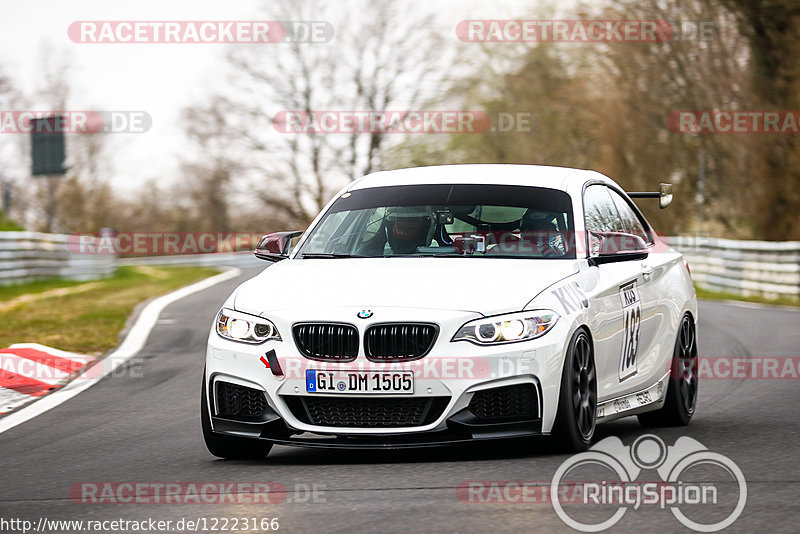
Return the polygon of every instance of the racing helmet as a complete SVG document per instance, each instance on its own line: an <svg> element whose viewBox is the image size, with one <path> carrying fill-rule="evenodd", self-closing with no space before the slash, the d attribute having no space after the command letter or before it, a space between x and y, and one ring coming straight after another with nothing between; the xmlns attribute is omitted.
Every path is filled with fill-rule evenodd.
<svg viewBox="0 0 800 534"><path fill-rule="evenodd" d="M417 251L417 247L426 246L430 244L435 228L435 220L431 209L427 206L409 206L405 207L393 207L387 208L385 220L387 239L392 251L399 254L411 254Z"/></svg>
<svg viewBox="0 0 800 534"><path fill-rule="evenodd" d="M553 222L554 214L551 212L532 209L527 209L520 222L520 230L530 232L551 232L556 231L556 227Z"/></svg>
<svg viewBox="0 0 800 534"><path fill-rule="evenodd" d="M534 243L539 249L542 254L546 256L557 255L564 255L566 252L566 247L563 235L559 232L555 222L556 214L552 212L533 209L527 209L520 222L521 237L526 240Z"/></svg>

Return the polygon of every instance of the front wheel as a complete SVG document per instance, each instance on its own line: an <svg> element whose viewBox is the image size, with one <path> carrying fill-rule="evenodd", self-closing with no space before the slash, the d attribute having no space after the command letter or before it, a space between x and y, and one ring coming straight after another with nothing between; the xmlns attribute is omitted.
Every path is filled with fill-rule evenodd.
<svg viewBox="0 0 800 534"><path fill-rule="evenodd" d="M573 336L568 346L562 374L558 410L553 432L558 445L570 451L582 451L589 448L595 431L597 407L597 378L592 343L586 330L580 328Z"/></svg>
<svg viewBox="0 0 800 534"><path fill-rule="evenodd" d="M698 359L695 328L691 317L687 314L682 318L677 337L670 369L670 378L665 403L661 409L651 412L643 413L638 416L639 422L644 426L683 426L688 425L696 409L698 390Z"/></svg>
<svg viewBox="0 0 800 534"><path fill-rule="evenodd" d="M231 459L264 459L272 447L272 443L252 438L244 438L219 434L212 431L206 389L206 380L204 372L201 400L201 421L203 437L207 448L212 455L222 458Z"/></svg>

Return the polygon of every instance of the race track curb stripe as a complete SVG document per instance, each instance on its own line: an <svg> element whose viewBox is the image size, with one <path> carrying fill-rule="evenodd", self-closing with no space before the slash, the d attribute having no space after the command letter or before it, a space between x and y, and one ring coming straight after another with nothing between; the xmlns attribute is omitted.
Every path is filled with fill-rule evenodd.
<svg viewBox="0 0 800 534"><path fill-rule="evenodd" d="M0 349L0 355L5 354L12 354L47 366L52 367L70 374L78 371L90 361L95 361L95 358L83 355L74 355L78 357L64 357L56 354L56 350L49 347L39 346L42 348L29 348L31 344L15 344L8 348Z"/></svg>
<svg viewBox="0 0 800 534"><path fill-rule="evenodd" d="M19 393L32 397L39 397L44 395L53 389L56 389L60 386L40 381L39 380L0 369L0 388L13 390ZM0 408L6 411L10 410L14 406L0 406Z"/></svg>
<svg viewBox="0 0 800 534"><path fill-rule="evenodd" d="M0 350L0 415L18 408L31 401L65 385L84 368L97 362L96 357L68 352L35 343L20 343ZM19 393L15 396L12 392Z"/></svg>
<svg viewBox="0 0 800 534"><path fill-rule="evenodd" d="M87 366L83 372L63 387L54 391L31 404L0 419L0 434L37 416L50 410L91 387L139 352L143 347L160 314L166 306L188 296L241 275L241 269L233 267L220 274L195 283L153 300L143 310L120 346L100 362L103 367L101 373L95 373L90 377L86 377L87 372L96 366Z"/></svg>

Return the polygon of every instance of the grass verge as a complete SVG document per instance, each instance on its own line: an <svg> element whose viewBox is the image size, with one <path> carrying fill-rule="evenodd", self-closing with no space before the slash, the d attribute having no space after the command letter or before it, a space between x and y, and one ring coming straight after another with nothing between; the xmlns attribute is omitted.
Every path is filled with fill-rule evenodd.
<svg viewBox="0 0 800 534"><path fill-rule="evenodd" d="M775 299L770 299L765 297L755 296L744 296L733 293L713 291L700 288L695 286L696 292L698 299L715 300L731 300L763 304L800 307L800 300L788 297L782 297Z"/></svg>
<svg viewBox="0 0 800 534"><path fill-rule="evenodd" d="M119 268L114 276L107 279L84 282L70 282L59 280L46 280L0 288L0 347L6 347L14 343L37 342L64 350L90 354L101 354L117 346L119 334L137 304L150 298L158 296L218 273L219 269L196 267L162 267L139 266Z"/></svg>
<svg viewBox="0 0 800 534"><path fill-rule="evenodd" d="M10 219L0 210L0 231L21 231L25 229L15 222Z"/></svg>

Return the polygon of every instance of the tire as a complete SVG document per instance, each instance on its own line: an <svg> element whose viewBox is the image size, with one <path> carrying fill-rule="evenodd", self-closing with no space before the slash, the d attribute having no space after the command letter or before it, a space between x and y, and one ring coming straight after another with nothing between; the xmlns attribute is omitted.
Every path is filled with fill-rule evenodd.
<svg viewBox="0 0 800 534"><path fill-rule="evenodd" d="M572 337L568 346L562 374L557 415L552 434L558 447L569 452L580 452L589 448L595 433L597 408L597 376L593 352L593 344L586 329L580 328Z"/></svg>
<svg viewBox="0 0 800 534"><path fill-rule="evenodd" d="M698 387L698 359L695 327L690 315L686 314L681 321L674 349L670 370L670 378L665 402L662 409L638 415L639 423L646 427L687 426L696 410Z"/></svg>
<svg viewBox="0 0 800 534"><path fill-rule="evenodd" d="M201 400L201 416L202 432L206 447L211 454L218 457L228 459L262 459L266 457L272 447L272 443L258 439L229 436L213 432L210 419L206 389L206 380L204 371Z"/></svg>

